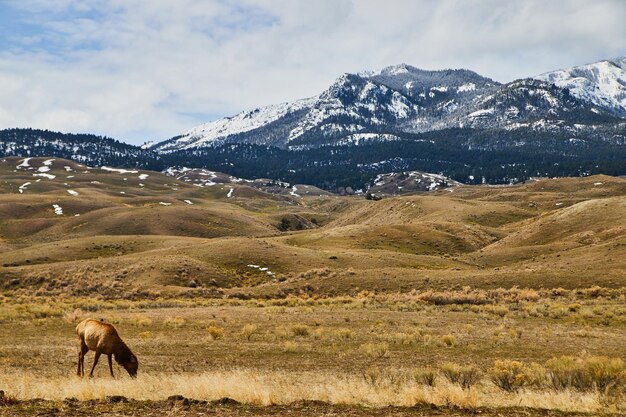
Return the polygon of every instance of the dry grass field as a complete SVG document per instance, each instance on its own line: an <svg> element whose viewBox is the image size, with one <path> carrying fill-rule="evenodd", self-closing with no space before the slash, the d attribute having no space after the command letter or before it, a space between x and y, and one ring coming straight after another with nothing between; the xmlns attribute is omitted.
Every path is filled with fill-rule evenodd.
<svg viewBox="0 0 626 417"><path fill-rule="evenodd" d="M245 182L199 187L188 181L151 171L123 172L83 166L63 159L0 159L0 391L0 415L432 415L619 415L626 412L626 179L603 176L544 180L508 187L456 186L436 192L391 197L378 201L313 193L300 197L247 186ZM105 359L101 361L92 380L76 378L77 346L74 325L87 316L112 322L140 360L139 377L133 380L116 364L116 379L109 377Z"/></svg>

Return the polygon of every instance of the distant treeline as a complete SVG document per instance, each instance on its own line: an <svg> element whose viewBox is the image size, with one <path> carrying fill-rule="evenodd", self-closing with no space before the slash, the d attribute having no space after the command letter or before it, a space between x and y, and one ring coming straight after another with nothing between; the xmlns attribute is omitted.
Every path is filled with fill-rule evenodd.
<svg viewBox="0 0 626 417"><path fill-rule="evenodd" d="M73 135L29 129L0 130L0 156L53 156L71 159L93 166L104 165L162 170L170 166L202 167L244 178L270 178L295 183L311 184L332 191L345 186L364 190L377 174L391 172L414 170L444 174L460 182L499 184L524 181L530 177L541 176L557 177L590 175L601 173L611 175L626 175L626 144L622 135L603 135L599 132L583 137L560 133L554 134L522 129L511 131L496 131L469 129L451 129L423 134L403 135L402 140L385 142L373 142L362 145L325 146L317 148L292 150L248 144L229 144L216 147L161 154L107 138L91 135Z"/></svg>

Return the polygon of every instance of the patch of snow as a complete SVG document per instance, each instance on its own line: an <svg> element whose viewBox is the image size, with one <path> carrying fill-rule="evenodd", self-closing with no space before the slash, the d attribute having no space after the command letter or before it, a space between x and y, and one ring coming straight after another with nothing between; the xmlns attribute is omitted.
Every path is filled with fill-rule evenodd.
<svg viewBox="0 0 626 417"><path fill-rule="evenodd" d="M30 167L29 162L32 158L29 157L22 160L20 164L15 167L19 169L19 168Z"/></svg>
<svg viewBox="0 0 626 417"><path fill-rule="evenodd" d="M271 276L276 275L266 267L262 267L258 265L250 264L249 263L248 267L252 268L257 269L262 272L264 272L268 275Z"/></svg>
<svg viewBox="0 0 626 417"><path fill-rule="evenodd" d="M50 171L50 167L48 166L42 166L37 169L38 172L46 172Z"/></svg>
<svg viewBox="0 0 626 417"><path fill-rule="evenodd" d="M473 91L476 89L476 85L473 83L467 83L457 87L457 93Z"/></svg>
<svg viewBox="0 0 626 417"><path fill-rule="evenodd" d="M290 190L290 195L297 197L301 197L300 195L296 193L297 190L296 185L293 185L291 192Z"/></svg>
<svg viewBox="0 0 626 417"><path fill-rule="evenodd" d="M356 134L352 134L344 137L338 141L337 140L337 145L341 145L350 144L358 145L363 142L376 141L394 141L402 139L396 135L390 134L368 133L358 133Z"/></svg>
<svg viewBox="0 0 626 417"><path fill-rule="evenodd" d="M67 192L71 195L75 196L79 195L79 193L73 190L67 190Z"/></svg>
<svg viewBox="0 0 626 417"><path fill-rule="evenodd" d="M56 176L51 174L43 173L36 173L32 175L34 176L43 177L50 179L52 179L56 178Z"/></svg>
<svg viewBox="0 0 626 417"><path fill-rule="evenodd" d="M189 200L184 200L184 202L190 205L194 205L192 204L194 203Z"/></svg>
<svg viewBox="0 0 626 417"><path fill-rule="evenodd" d="M488 109L480 110L473 112L468 115L468 117L477 118L487 117L495 112L495 110L494 108L490 108Z"/></svg>
<svg viewBox="0 0 626 417"><path fill-rule="evenodd" d="M111 172L114 172L122 174L125 173L130 173L134 174L139 172L136 170L131 170L112 168L104 166L103 166L99 169Z"/></svg>
<svg viewBox="0 0 626 417"><path fill-rule="evenodd" d="M137 177L141 180L144 180L148 178L149 176L149 174L141 174Z"/></svg>
<svg viewBox="0 0 626 417"><path fill-rule="evenodd" d="M227 198L231 198L233 194L234 188L231 187L227 195Z"/></svg>
<svg viewBox="0 0 626 417"><path fill-rule="evenodd" d="M163 202L159 202L159 204L165 206L169 206L173 204L171 203Z"/></svg>
<svg viewBox="0 0 626 417"><path fill-rule="evenodd" d="M597 182L592 185L597 186L604 184L601 182Z"/></svg>
<svg viewBox="0 0 626 417"><path fill-rule="evenodd" d="M53 161L55 161L55 159L50 159L43 161L43 165L46 166L51 166Z"/></svg>
<svg viewBox="0 0 626 417"><path fill-rule="evenodd" d="M64 169L68 172L70 172L74 170L69 166L64 166Z"/></svg>
<svg viewBox="0 0 626 417"><path fill-rule="evenodd" d="M54 211L56 215L63 215L63 212L62 207L56 204L53 204Z"/></svg>

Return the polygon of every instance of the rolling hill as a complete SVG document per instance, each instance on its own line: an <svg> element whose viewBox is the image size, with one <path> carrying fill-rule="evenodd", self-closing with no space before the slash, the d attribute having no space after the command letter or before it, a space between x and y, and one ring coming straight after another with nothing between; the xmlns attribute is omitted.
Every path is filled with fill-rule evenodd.
<svg viewBox="0 0 626 417"><path fill-rule="evenodd" d="M159 294L202 294L214 296L283 296L290 293L351 294L362 289L381 291L409 291L415 288L457 288L464 285L488 287L515 286L572 288L593 285L622 286L626 245L626 179L604 176L562 179L545 179L512 186L473 186L456 184L437 190L369 200L363 196L342 196L316 192L302 193L277 185L263 187L222 174L193 171L163 173L137 169L95 168L58 158L32 158L5 158L0 161L0 288L7 294L98 294L105 297L153 297ZM209 184L193 180L215 175Z"/></svg>

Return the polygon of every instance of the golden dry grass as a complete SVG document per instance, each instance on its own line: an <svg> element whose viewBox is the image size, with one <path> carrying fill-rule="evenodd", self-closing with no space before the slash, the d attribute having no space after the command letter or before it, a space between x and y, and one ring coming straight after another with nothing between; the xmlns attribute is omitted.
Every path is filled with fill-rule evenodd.
<svg viewBox="0 0 626 417"><path fill-rule="evenodd" d="M41 378L35 373L0 373L0 386L11 386L11 392L21 399L42 398L50 400L61 400L72 397L82 400L102 399L111 395L120 395L139 400L162 400L173 394L200 400L213 400L225 397L232 398L240 402L256 405L288 404L304 400L328 402L332 404L355 405L373 407L402 406L409 407L419 403L474 409L482 407L496 408L511 407L525 407L566 411L589 412L600 411L604 406L598 394L567 391L534 391L526 390L508 394L488 385L467 389L441 380L433 387L409 381L398 382L393 379L385 378L372 384L360 376L318 372L233 370L207 372L200 374L144 374L135 379L101 379L83 380L76 377Z"/></svg>

